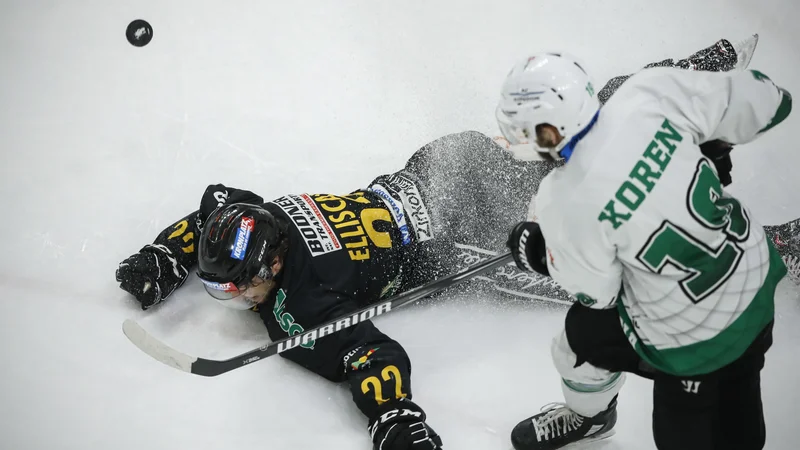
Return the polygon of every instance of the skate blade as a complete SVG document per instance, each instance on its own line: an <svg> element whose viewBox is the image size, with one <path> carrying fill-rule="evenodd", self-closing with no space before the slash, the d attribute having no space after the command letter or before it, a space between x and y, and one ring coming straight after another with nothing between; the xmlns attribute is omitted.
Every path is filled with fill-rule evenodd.
<svg viewBox="0 0 800 450"><path fill-rule="evenodd" d="M592 446L592 444L597 442L611 437L615 435L615 429L612 429L604 433L601 433L580 441L578 442L572 443L560 448L559 450L597 450L597 448ZM509 450L516 450L513 445L509 447Z"/></svg>
<svg viewBox="0 0 800 450"><path fill-rule="evenodd" d="M607 432L598 434L591 437L562 447L563 450L587 450L591 448L595 449L597 448L590 445L598 441L604 440L611 437L615 434L615 430L612 429Z"/></svg>
<svg viewBox="0 0 800 450"><path fill-rule="evenodd" d="M737 43L740 47L734 46L737 56L740 59L737 63L735 70L745 70L748 68L753 57L759 41L759 36L757 33Z"/></svg>

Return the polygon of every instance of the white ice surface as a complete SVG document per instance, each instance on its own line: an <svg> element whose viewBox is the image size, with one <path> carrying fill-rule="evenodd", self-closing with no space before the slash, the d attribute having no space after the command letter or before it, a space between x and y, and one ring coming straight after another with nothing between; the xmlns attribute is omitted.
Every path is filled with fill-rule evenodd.
<svg viewBox="0 0 800 450"><path fill-rule="evenodd" d="M448 133L472 129L494 134L493 110L502 79L516 58L540 49L564 49L582 55L599 82L658 59L684 56L725 36L735 40L757 31L762 39L751 64L797 95L800 91L800 7L795 0L674 0L669 2L558 0L251 1L169 0L4 0L0 5L0 196L4 203L0 229L0 446L8 450L369 449L365 423L345 387L328 383L276 357L215 378L192 376L158 363L130 344L121 333L121 321L131 317L176 348L205 357L224 358L260 345L266 338L257 317L217 306L193 279L162 307L144 313L113 281L117 263L146 243L171 222L196 207L206 184L220 182L254 190L267 198L298 191L348 192L379 174L396 170L421 145ZM375 320L379 327L405 345L413 361L413 393L450 450L508 449L510 428L548 402L561 400L556 373L550 364L549 341L560 325L565 310L482 298L454 298L412 306ZM798 200L800 151L793 129L800 124L797 111L786 123L754 144L735 150L734 190L765 223L781 223L800 216ZM776 339L762 378L770 449L796 449L800 414L800 301L797 290L784 286L779 298ZM632 377L620 397L618 434L596 449L652 449L649 383ZM151 45L137 49L125 42L124 29L134 18L148 19L155 31Z"/></svg>

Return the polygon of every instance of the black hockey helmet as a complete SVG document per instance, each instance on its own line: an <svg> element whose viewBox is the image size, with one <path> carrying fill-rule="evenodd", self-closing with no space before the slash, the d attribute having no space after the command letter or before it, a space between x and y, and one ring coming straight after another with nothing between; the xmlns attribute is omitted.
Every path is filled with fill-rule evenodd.
<svg viewBox="0 0 800 450"><path fill-rule="evenodd" d="M264 281L272 278L271 264L276 256L284 256L288 238L286 224L261 206L242 203L221 206L207 218L198 243L198 270L197 274L204 284L208 293L226 306L245 310L249 305L245 302L228 302L242 295L256 275Z"/></svg>

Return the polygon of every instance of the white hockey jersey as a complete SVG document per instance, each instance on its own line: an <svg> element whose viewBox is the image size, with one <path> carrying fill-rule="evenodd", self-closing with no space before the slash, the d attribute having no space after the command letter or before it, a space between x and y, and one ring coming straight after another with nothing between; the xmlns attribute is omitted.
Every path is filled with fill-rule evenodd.
<svg viewBox="0 0 800 450"><path fill-rule="evenodd" d="M782 261L766 239L762 226L744 205L723 191L713 163L700 152L698 144L717 139L734 144L745 144L784 119L791 111L791 96L758 71L728 73L699 72L668 68L647 69L629 79L600 111L596 124L578 144L566 165L551 172L541 183L536 200L536 212L547 246L548 268L552 277L583 304L593 308L619 307L623 329L637 352L652 365L670 374L685 375L708 373L737 359L774 317L773 289L787 271Z"/></svg>

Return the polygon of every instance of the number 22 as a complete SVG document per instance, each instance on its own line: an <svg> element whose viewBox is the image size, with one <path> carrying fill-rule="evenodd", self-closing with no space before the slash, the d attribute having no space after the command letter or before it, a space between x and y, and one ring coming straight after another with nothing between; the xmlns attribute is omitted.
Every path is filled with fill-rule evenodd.
<svg viewBox="0 0 800 450"><path fill-rule="evenodd" d="M388 381L393 377L395 381L395 398L405 398L406 394L402 392L402 379L399 371L397 367L393 365L389 365L384 368L381 373L381 377L384 381ZM369 392L371 386L374 391L376 401L378 405L380 405L390 400L382 398L382 382L375 376L370 376L362 381L361 386L362 392L365 394Z"/></svg>

